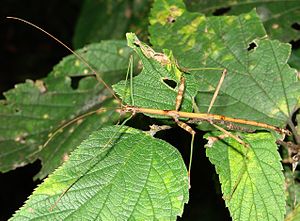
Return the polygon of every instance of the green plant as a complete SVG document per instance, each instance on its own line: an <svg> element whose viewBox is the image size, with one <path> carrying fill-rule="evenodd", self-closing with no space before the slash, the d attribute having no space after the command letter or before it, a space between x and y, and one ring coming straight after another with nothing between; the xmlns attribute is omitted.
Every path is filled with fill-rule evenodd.
<svg viewBox="0 0 300 221"><path fill-rule="evenodd" d="M14 125L1 130L1 171L7 171L38 159L42 160L44 166L36 178L43 178L50 174L34 192L25 204L14 216L12 220L40 219L59 220L69 219L106 220L174 220L182 214L184 204L188 202L188 176L182 157L176 149L165 141L155 138L150 134L124 125L112 126L119 120L119 114L114 110L119 109L117 101L108 90L97 81L85 64L76 57L72 55L63 59L46 78L39 81L28 81L5 93L6 99L1 106L1 124ZM255 10L236 16L207 17L200 13L192 13L186 10L184 3L180 0L162 1L157 0L153 4L149 20L150 41L154 49L174 56L182 68L226 68L228 72L211 113L262 122L282 128L289 126L294 136L285 139L299 144L299 133L292 118L299 105L300 86L296 71L287 64L291 51L290 45L269 38ZM287 210L292 211L292 202L286 208L285 176L291 173L287 168L284 174L276 142L283 139L282 135L262 128L244 127L257 130L251 133L232 131L250 146L247 148L231 138L226 138L209 124L204 122L197 125L197 129L206 132L204 136L209 142L205 153L218 172L224 200L234 220L283 220ZM142 53L141 48L133 46L143 64L142 72L132 79L134 101L136 106L167 110L173 109L177 91L165 83L164 78L179 84L178 70L169 69ZM135 52L122 40L109 40L98 43L93 43L77 51L90 64L98 71L103 79L110 84L125 103L131 104L130 96L124 97L124 82L117 83L126 72L129 58ZM193 99L200 112L206 112L220 76L220 71L212 70L196 70L185 74L186 86L182 111L193 112ZM66 121L71 123L47 142L49 134L64 125ZM157 117L157 124L173 124L164 117ZM78 87L70 87L73 80L78 80ZM299 184L292 182L291 186L297 190ZM297 217L297 206L291 215ZM182 131L183 136L189 136L186 132ZM196 172L192 170L192 179ZM87 115L92 110L95 114ZM87 1L87 5L93 1Z"/></svg>

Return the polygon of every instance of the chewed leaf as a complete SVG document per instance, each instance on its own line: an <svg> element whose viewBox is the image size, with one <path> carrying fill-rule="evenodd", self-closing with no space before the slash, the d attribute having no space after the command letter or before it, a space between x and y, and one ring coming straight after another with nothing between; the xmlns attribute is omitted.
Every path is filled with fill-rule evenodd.
<svg viewBox="0 0 300 221"><path fill-rule="evenodd" d="M95 132L86 140L71 154L70 159L45 180L43 184L38 187L26 203L14 216L11 220L29 220L33 219L60 220L70 219L83 220L147 220L151 219L162 220L175 220L177 216L182 214L184 203L188 202L188 181L186 168L179 152L166 142L154 138L146 133L127 127L111 126ZM68 190L58 202L56 202L62 192ZM53 210L48 209L57 203Z"/></svg>
<svg viewBox="0 0 300 221"><path fill-rule="evenodd" d="M255 11L237 16L206 17L202 14L188 12L181 0L171 2L159 1L154 4L151 14L150 26L151 40L152 44L158 48L166 48L172 50L180 65L188 69L196 79L199 92L196 98L197 104L201 112L206 112L221 75L220 71L207 70L198 72L195 68L212 67L226 68L228 73L221 87L219 94L213 107L211 113L258 121L283 127L290 118L299 100L300 94L300 85L296 75L296 70L290 68L287 63L291 50L290 45L269 39L258 16ZM163 19L162 14L173 15L175 10L179 12L171 23Z"/></svg>
<svg viewBox="0 0 300 221"><path fill-rule="evenodd" d="M133 78L133 93L134 103L136 106L153 108L158 109L168 109L170 110L175 108L175 101L180 80L182 73L177 68L171 52L168 54L154 51L151 47L139 41L135 34L131 33L127 33L127 37L128 45L135 50L142 62L143 68L140 74ZM195 80L193 76L188 74L183 76L186 78L186 89L185 91L186 95L182 105L182 110L191 111L192 109L192 100L196 93L197 85L195 84ZM125 103L131 104L130 99L130 92L129 87L125 87L125 82L120 82L113 86L114 90L123 98ZM173 82L170 84L165 82ZM130 86L128 82L126 86ZM124 92L124 87L127 90Z"/></svg>
<svg viewBox="0 0 300 221"><path fill-rule="evenodd" d="M0 105L0 170L3 172L22 166L41 158L43 167L38 177L43 178L51 172L62 163L71 150L72 150L95 129L108 124L112 124L118 119L118 115L113 110L117 104L112 99L110 94L103 85L101 85L83 63L74 56L68 56L61 61L54 69L47 78L35 82L29 81L23 84L19 84L13 89L4 94L6 98ZM126 42L122 41L107 41L97 44L91 45L78 51L108 82L113 83L122 78L127 67L129 54L131 53L131 49L126 46ZM90 115L86 118L78 119L55 136L51 140L45 148L43 146L51 134L66 123L92 110L97 110L100 106L103 109L98 114ZM99 116L103 117L100 122Z"/></svg>
<svg viewBox="0 0 300 221"><path fill-rule="evenodd" d="M284 177L282 172L281 159L277 151L277 147L275 143L275 138L269 133L260 133L254 134L242 135L243 139L250 146L247 148L231 138L224 139L220 134L217 139L214 134L213 137L205 136L211 141L206 153L210 160L215 166L221 183L222 191L226 204L230 211L231 215L234 220L283 220L285 209Z"/></svg>

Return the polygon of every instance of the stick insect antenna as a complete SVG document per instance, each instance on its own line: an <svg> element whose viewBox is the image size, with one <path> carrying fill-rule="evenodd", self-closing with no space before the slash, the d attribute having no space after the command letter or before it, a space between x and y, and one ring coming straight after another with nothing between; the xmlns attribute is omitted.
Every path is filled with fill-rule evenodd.
<svg viewBox="0 0 300 221"><path fill-rule="evenodd" d="M109 91L118 102L119 103L121 103L121 101L116 95L110 86L101 78L96 70L88 63L86 59L84 59L81 55L74 51L69 47L53 35L44 30L38 26L26 20L16 17L6 17L7 19L11 19L23 22L24 23L39 30L44 33L48 36L53 39L64 47L73 54L87 66L93 73L98 81L102 83Z"/></svg>
<svg viewBox="0 0 300 221"><path fill-rule="evenodd" d="M11 19L19 21L24 23L32 27L33 27L42 32L54 40L65 48L81 61L82 61L85 66L90 70L98 81L103 84L112 95L118 102L119 104L123 103L121 101L116 95L110 86L104 81L96 70L89 64L87 60L78 53L74 51L68 46L61 41L53 35L44 30L38 26L24 19L23 19L16 17L6 17L7 19ZM57 205L63 196L71 189L74 184L84 177L84 174L88 173L98 162L99 161L96 156L91 163L91 166L85 171L81 174L79 176L69 187L62 192L58 198L54 203L49 210L52 211ZM83 114L67 123L63 125L53 133L49 139L44 143L43 147L45 146L51 141L52 137L59 133L60 131L61 130L73 123L87 116L103 111L105 109L97 109L99 110L92 111L88 113ZM127 121L131 119L132 115L130 117L123 121L118 130L114 133L112 135L108 142L104 145L104 148L108 147L115 138L120 131L122 127ZM131 63L131 72L133 70L132 65ZM130 62L132 62L133 59L131 57Z"/></svg>

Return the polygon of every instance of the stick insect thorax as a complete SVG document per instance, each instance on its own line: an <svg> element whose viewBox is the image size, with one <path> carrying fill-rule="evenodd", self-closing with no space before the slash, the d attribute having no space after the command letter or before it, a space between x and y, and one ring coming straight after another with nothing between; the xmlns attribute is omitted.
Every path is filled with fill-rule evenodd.
<svg viewBox="0 0 300 221"><path fill-rule="evenodd" d="M275 131L281 134L291 135L291 132L289 130L264 123L249 120L236 118L226 117L228 116L206 113L197 113L187 112L172 110L162 110L146 108L139 107L127 105L126 105L121 109L116 110L119 112L129 112L134 114L137 113L142 113L156 115L167 116L171 118L173 117L182 118L187 118L193 121L210 121L215 122L219 121L242 124L262 128L263 128Z"/></svg>

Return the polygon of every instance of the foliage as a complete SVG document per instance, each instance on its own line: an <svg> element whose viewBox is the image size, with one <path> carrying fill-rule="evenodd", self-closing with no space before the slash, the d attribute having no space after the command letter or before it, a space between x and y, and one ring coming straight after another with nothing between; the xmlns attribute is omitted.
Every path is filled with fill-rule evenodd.
<svg viewBox="0 0 300 221"><path fill-rule="evenodd" d="M132 33L127 33L127 47L124 41L104 41L90 45L78 51L100 74L103 79L110 84L122 100L123 106L119 107L115 99L80 60L72 54L61 61L45 79L36 82L30 81L19 85L5 94L6 98L0 105L1 122L0 149L0 170L5 172L38 159L42 159L43 167L37 177L42 178L50 174L28 199L23 207L15 213L11 220L47 219L56 220L72 219L97 220L174 220L183 213L184 204L188 202L189 179L182 157L174 146L154 136L157 131L141 131L124 125L128 120L117 126L110 126L118 121L118 113L126 105L165 110L173 110L181 77L187 80L181 111L191 112L195 111L206 112L220 78L222 69L226 68L228 72L211 113L260 122L283 128L288 125L294 134L288 141L299 142L293 115L299 106L300 88L297 72L287 64L292 47L275 39L287 40L285 33L294 33L286 25L279 25L280 33L275 33L265 20L265 28L253 6L268 9L272 15L280 5L280 1L273 5L255 2L232 9L236 15L209 17L197 12L190 12L181 0L156 0L152 6L149 18L149 28L151 47L141 41ZM276 140L284 140L284 135L262 128L244 125L234 125L232 133L248 145L243 145L210 125L212 121L227 129L225 122L207 119L208 122L197 122L196 129L207 132L204 137L208 140L206 154L219 176L223 197L233 220L283 220L288 210L287 221L299 216L299 204L295 206L286 195L291 193L291 189L298 191L298 185L291 172L283 170ZM119 38L131 23L123 17L131 1L109 3L103 1L94 9L92 0L85 3L78 25L78 31L74 38L75 45L80 46L93 40L91 33L101 32L100 38ZM137 54L143 67L139 74L133 78L130 84L126 81L116 82L125 75L129 58L133 54ZM85 23L98 25L103 22L103 14L91 13L101 4L110 16L110 21L98 29L93 27L87 32ZM175 122L168 116L150 116L157 119L157 124ZM292 2L285 7L297 12L297 8ZM297 23L298 17L291 12L289 19ZM111 27L115 22L119 22L120 28ZM200 7L209 14L214 10ZM97 114L87 114L100 108ZM190 7L196 9L195 3L189 3ZM170 86L165 80L173 82L175 86ZM145 21L137 21L141 28ZM167 58L166 64L158 58ZM257 130L249 134L248 129ZM215 3L215 10L221 3ZM182 136L188 134L182 129ZM285 193L285 183L289 187Z"/></svg>
<svg viewBox="0 0 300 221"><path fill-rule="evenodd" d="M96 42L100 39L123 39L125 34L128 30L136 32L141 32L141 30L146 28L148 22L142 18L146 17L150 6L150 1L144 0L138 0L108 1L102 0L98 1L92 0L86 0L83 5L79 19L76 28L73 40L73 44L75 48L79 48L89 43Z"/></svg>
<svg viewBox="0 0 300 221"><path fill-rule="evenodd" d="M271 220L273 219L282 220L285 213L285 200L283 187L284 179L282 172L282 168L274 137L267 133L247 134L242 138L251 145L247 149L242 145L238 145L236 141L231 139L227 141L214 143L212 148L207 148L207 155L215 166L222 185L222 191L227 205L234 220L250 220L254 218L256 220ZM208 139L215 139L209 136ZM255 205L252 209L250 205Z"/></svg>
<svg viewBox="0 0 300 221"><path fill-rule="evenodd" d="M131 128L111 126L92 133L72 154L69 160L44 182L34 193L20 211L12 220L27 219L53 219L64 220L68 218L95 220L112 220L116 218L124 220L132 218L138 220L146 220L155 217L159 219L175 219L178 214L182 213L183 205L188 199L188 181L186 175L186 170L183 161L173 160L181 157L179 153L169 144L161 140L156 139L145 133ZM67 195L56 204L57 197L70 185L72 186ZM55 206L54 210L49 210L49 205Z"/></svg>
<svg viewBox="0 0 300 221"><path fill-rule="evenodd" d="M115 105L111 98L103 86L98 83L87 69L85 65L72 55L65 58L54 68L47 78L35 82L31 81L18 85L13 89L5 93L6 100L2 102L0 111L1 115L0 121L3 126L1 127L0 158L0 166L2 173L34 161L38 158L42 160L43 167L37 177L42 179L61 164L66 156L85 138L93 131L102 126L114 123L113 119L117 120L118 116L113 110L101 111L97 114L102 116L101 120L95 115L91 115L86 118L78 120L60 133L44 147L43 146L49 138L48 135L64 124L82 114L100 107L107 107L111 108ZM104 77L109 82L113 83L120 79L119 71L127 69L127 57L130 52L123 41L108 41L97 44L93 44L88 47L81 50L82 54Z"/></svg>
<svg viewBox="0 0 300 221"><path fill-rule="evenodd" d="M213 14L218 15L219 13L225 15L236 15L247 12L255 8L265 27L270 37L274 39L279 39L283 41L288 42L292 40L296 40L299 38L300 12L299 2L296 0L287 1L281 0L270 1L266 0L238 0L240 1L226 0L227 1L222 0L208 1L195 0L193 1L188 1L187 7L192 11L198 11L203 13L207 15L211 15Z"/></svg>

